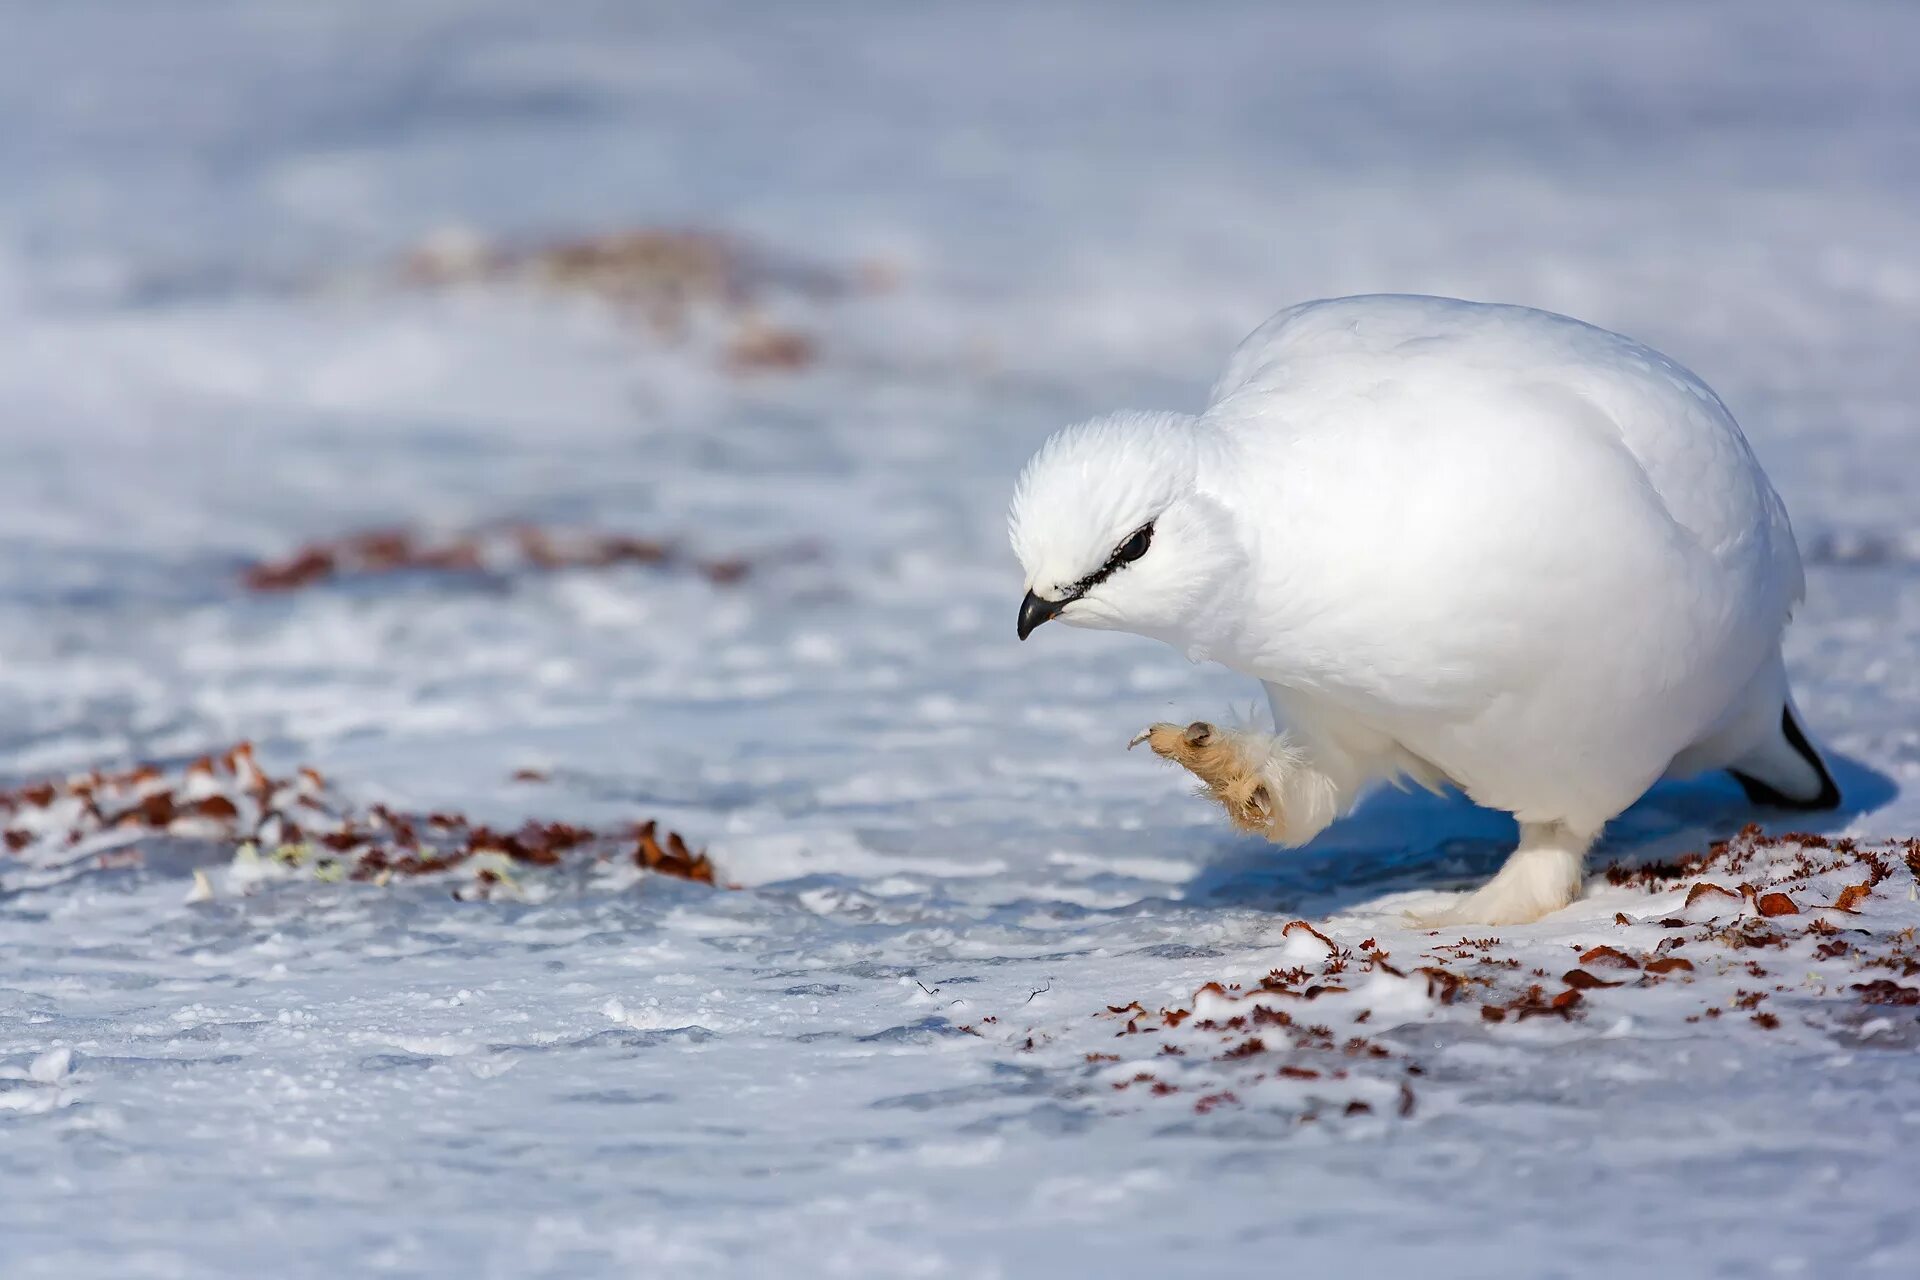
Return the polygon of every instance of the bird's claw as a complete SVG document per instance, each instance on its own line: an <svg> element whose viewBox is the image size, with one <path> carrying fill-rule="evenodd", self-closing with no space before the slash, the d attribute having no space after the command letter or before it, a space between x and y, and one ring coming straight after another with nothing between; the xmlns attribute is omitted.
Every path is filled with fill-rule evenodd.
<svg viewBox="0 0 1920 1280"><path fill-rule="evenodd" d="M1150 726L1137 734L1126 744L1129 750L1158 736L1166 740L1168 733L1177 733L1181 742L1187 749L1205 748L1213 740L1214 728L1210 723L1195 721L1182 729L1164 722ZM1153 750L1164 756L1170 756L1171 740L1164 743L1155 743Z"/></svg>
<svg viewBox="0 0 1920 1280"><path fill-rule="evenodd" d="M1190 771L1203 785L1206 794L1224 807L1236 826L1248 831L1270 833L1279 817L1277 801L1261 772L1260 763L1236 736L1201 720L1183 726L1166 721L1152 726L1131 740L1129 748L1147 741L1155 754Z"/></svg>

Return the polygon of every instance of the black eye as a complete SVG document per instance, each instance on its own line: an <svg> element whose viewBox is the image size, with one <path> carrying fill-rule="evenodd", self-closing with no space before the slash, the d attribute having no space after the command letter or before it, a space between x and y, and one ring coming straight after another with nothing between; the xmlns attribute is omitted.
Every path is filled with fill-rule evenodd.
<svg viewBox="0 0 1920 1280"><path fill-rule="evenodd" d="M1151 522L1138 530L1116 548L1112 559L1117 563L1129 563L1137 560L1146 553L1150 545L1153 529Z"/></svg>

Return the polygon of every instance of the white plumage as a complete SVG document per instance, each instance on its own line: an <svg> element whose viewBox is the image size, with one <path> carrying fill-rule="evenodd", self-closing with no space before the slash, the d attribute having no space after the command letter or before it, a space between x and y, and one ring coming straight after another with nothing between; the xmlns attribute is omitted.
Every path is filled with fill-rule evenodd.
<svg viewBox="0 0 1920 1280"><path fill-rule="evenodd" d="M1010 515L1011 540L1028 576L1020 634L1048 619L1149 635L1264 682L1281 734L1160 725L1147 734L1155 750L1193 770L1238 823L1289 844L1307 840L1346 810L1369 782L1398 775L1431 785L1447 782L1521 822L1521 847L1496 879L1459 905L1451 919L1498 922L1532 919L1577 895L1585 850L1602 827L1661 776L1730 767L1757 800L1817 808L1838 803L1829 774L1797 725L1780 658L1780 637L1804 585L1788 516L1724 404L1695 375L1660 353L1616 334L1543 311L1427 297L1371 296L1306 303L1278 314L1238 347L1203 414L1116 415L1056 433L1024 469Z"/></svg>

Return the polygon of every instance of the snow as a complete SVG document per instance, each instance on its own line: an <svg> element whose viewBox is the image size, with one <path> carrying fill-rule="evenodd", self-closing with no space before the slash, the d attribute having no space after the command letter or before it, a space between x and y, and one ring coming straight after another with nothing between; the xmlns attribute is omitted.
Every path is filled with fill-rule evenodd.
<svg viewBox="0 0 1920 1280"><path fill-rule="evenodd" d="M1861 1000L1889 956L1920 915L1896 841L1920 833L1920 595L1912 521L1920 293L1918 14L1895 6L1698 5L1121 8L1063 3L905 8L163 2L17 8L0 55L0 773L5 785L152 760L170 770L249 738L276 777L310 763L358 805L612 827L652 818L708 849L724 882L514 872L528 892L457 900L442 879L381 885L241 868L218 841L117 837L143 861L0 854L0 1270L33 1276L766 1274L988 1276L1320 1271L1480 1275L1910 1273L1920 1105L1915 1008ZM1454 801L1389 792L1297 854L1241 839L1126 739L1151 720L1222 716L1257 691L1141 640L1047 629L1019 646L1003 512L1018 465L1049 429L1096 411L1196 407L1235 341L1284 302L1381 289L1457 294L1544 306L1635 335L1700 371L1739 416L1809 548L1809 597L1787 647L1800 704L1856 805L1817 830L1895 852L1858 917L1824 910L1855 870L1791 878L1797 843L1657 886L1615 885L1482 951L1410 927L1402 913L1493 869L1512 824ZM381 267L453 224L502 241L673 224L730 230L804 263L889 266L890 290L768 298L769 317L815 336L821 358L799 373L731 374L703 338L668 344L590 299L484 286L423 293L387 286ZM700 557L814 546L732 586L638 566L475 579L416 573L250 595L239 570L312 540L393 524L457 531L511 518L682 539ZM1719 783L1663 789L1610 831L1604 860L1671 860L1754 817ZM1295 965L1347 989L1304 1004L1342 1043L1361 1035L1390 1056L1292 1044L1287 1032L1210 1032L1158 1012L1301 1003L1248 990ZM1672 937L1697 968L1585 990L1573 1015L1485 1017L1604 944L1642 961ZM1798 905L1784 947L1735 947L1755 908L1685 897L1694 882L1767 887L1778 874ZM1416 972L1427 963L1496 978L1445 1003ZM1299 918L1354 958L1329 978L1324 953ZM1822 960L1820 919L1852 948Z"/></svg>

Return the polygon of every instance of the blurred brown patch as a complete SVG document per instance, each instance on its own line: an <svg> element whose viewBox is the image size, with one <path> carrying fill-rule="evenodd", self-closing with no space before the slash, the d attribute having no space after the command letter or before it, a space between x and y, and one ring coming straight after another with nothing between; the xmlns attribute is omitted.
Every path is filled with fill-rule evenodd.
<svg viewBox="0 0 1920 1280"><path fill-rule="evenodd" d="M736 373L799 370L814 362L818 354L813 340L804 333L753 323L741 328L726 347L725 366Z"/></svg>
<svg viewBox="0 0 1920 1280"><path fill-rule="evenodd" d="M697 575L717 585L736 585L764 565L813 558L814 548L796 544L755 555L704 557L688 553L676 543L592 530L556 529L520 524L436 537L407 529L379 529L308 543L282 558L257 562L244 568L240 579L247 589L260 592L292 591L330 580L406 573L490 577L634 565Z"/></svg>
<svg viewBox="0 0 1920 1280"><path fill-rule="evenodd" d="M426 289L471 285L512 285L593 297L635 320L661 340L682 341L711 321L721 332L722 367L739 374L800 370L816 362L817 342L797 329L772 325L762 315L768 304L782 297L818 302L891 289L901 274L896 264L872 260L845 268L825 266L774 253L733 234L686 228L638 228L518 244L493 243L471 229L451 228L435 233L402 257L395 272L402 284Z"/></svg>

